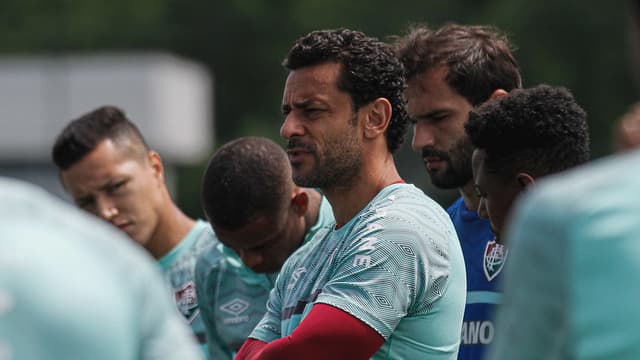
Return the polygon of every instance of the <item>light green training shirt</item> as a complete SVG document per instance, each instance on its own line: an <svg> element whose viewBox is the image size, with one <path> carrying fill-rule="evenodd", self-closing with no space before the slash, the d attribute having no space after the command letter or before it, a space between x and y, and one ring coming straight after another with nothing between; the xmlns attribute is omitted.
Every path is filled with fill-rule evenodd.
<svg viewBox="0 0 640 360"><path fill-rule="evenodd" d="M243 264L241 260L233 250L219 243L210 246L204 251L198 260L196 268L196 285L202 316L207 328L207 335L209 354L210 359L232 359L265 312L269 293L273 287L277 274L257 274ZM303 242L307 243L320 229L335 223L331 207L326 198L322 197L317 220L307 233Z"/></svg>
<svg viewBox="0 0 640 360"><path fill-rule="evenodd" d="M458 350L462 320L465 305L466 283L464 262L458 238L449 216L441 207L413 185L395 184L386 187L348 223L336 230L332 227L321 230L312 241L291 256L284 265L267 303L267 313L249 337L268 342L290 335L315 304L322 303L334 306L354 316L378 332L386 340L373 359L455 359Z"/></svg>
<svg viewBox="0 0 640 360"><path fill-rule="evenodd" d="M504 277L505 283L503 303L498 312L496 338L491 359L546 359L632 360L640 358L640 231L640 151L600 161L542 180L517 206L512 225L507 234L511 257L506 266Z"/></svg>
<svg viewBox="0 0 640 360"><path fill-rule="evenodd" d="M0 179L0 358L22 360L63 359L120 360L149 359L201 359L201 355L186 325L176 310L157 265L149 255L114 228L33 186L13 180Z"/></svg>
<svg viewBox="0 0 640 360"><path fill-rule="evenodd" d="M207 247L218 243L216 236L208 223L199 219L188 234L168 253L158 260L168 282L172 288L177 307L190 325L201 347L204 354L208 354L205 325L201 315L198 298L196 293L195 274L196 262L198 257Z"/></svg>

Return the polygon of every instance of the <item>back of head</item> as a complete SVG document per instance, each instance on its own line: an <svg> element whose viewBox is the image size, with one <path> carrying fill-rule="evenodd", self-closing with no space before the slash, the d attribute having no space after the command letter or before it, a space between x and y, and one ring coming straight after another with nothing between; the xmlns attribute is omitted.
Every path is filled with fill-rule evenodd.
<svg viewBox="0 0 640 360"><path fill-rule="evenodd" d="M571 93L566 88L541 85L532 88L515 90L504 96L486 103L472 111L465 129L473 145L486 152L486 166L492 172L506 176L521 172L526 172L535 177L555 173L586 162L589 158L589 137L586 113L576 102Z"/></svg>
<svg viewBox="0 0 640 360"><path fill-rule="evenodd" d="M148 151L148 147L138 128L127 118L123 111L116 107L112 106L103 106L79 117L68 124L57 137L52 150L52 157L54 162L59 169L63 171L68 169L79 161L93 150L103 141L109 139L115 142L126 139L140 145L141 150Z"/></svg>
<svg viewBox="0 0 640 360"><path fill-rule="evenodd" d="M294 185L288 158L284 150L278 145L269 139L257 137L243 137L230 142L224 145L216 151L210 160L204 174L202 182L202 203L205 214L213 226L232 231L241 228L259 216L264 215L270 216L280 214L290 202L290 195Z"/></svg>
<svg viewBox="0 0 640 360"><path fill-rule="evenodd" d="M355 110L378 98L386 98L392 105L392 116L386 133L387 145L390 152L395 152L403 142L408 123L403 97L404 81L403 70L391 47L375 38L366 36L364 33L347 29L313 31L297 40L282 63L285 68L292 71L298 69L331 62L342 64L341 74L337 84L339 89L350 94Z"/></svg>
<svg viewBox="0 0 640 360"><path fill-rule="evenodd" d="M405 76L409 80L425 72L443 66L448 67L447 83L457 92L474 106L481 104L489 98L495 90L500 89L508 91L521 87L521 78L518 64L512 53L513 49L506 36L502 34L495 28L487 26L458 25L453 23L445 25L439 29L434 31L425 26L417 26L411 27L406 35L396 39L394 46L398 57L405 67Z"/></svg>

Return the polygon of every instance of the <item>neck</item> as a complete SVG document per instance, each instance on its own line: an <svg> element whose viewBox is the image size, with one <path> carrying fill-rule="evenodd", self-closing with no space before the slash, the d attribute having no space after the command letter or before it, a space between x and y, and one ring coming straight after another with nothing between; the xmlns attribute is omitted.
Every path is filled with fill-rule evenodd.
<svg viewBox="0 0 640 360"><path fill-rule="evenodd" d="M473 181L469 181L469 182L459 189L459 191L462 197L466 208L471 211L477 211L479 204L479 198L475 189Z"/></svg>
<svg viewBox="0 0 640 360"><path fill-rule="evenodd" d="M305 237L309 231L318 221L320 205L321 205L322 195L318 191L311 189L306 189L304 190L307 194L309 199L308 207L306 212L304 216L305 225L305 229L304 233Z"/></svg>
<svg viewBox="0 0 640 360"><path fill-rule="evenodd" d="M348 184L325 189L323 191L332 206L336 224L339 227L345 224L349 221L371 201L382 189L391 184L402 180L395 166L392 154L387 151L383 155L376 154L377 158L374 156L370 157L370 163L363 162L362 168L358 175Z"/></svg>
<svg viewBox="0 0 640 360"><path fill-rule="evenodd" d="M195 225L195 221L187 216L169 199L170 206L167 206L158 220L159 221L153 234L146 247L147 251L156 259L159 259L176 247Z"/></svg>

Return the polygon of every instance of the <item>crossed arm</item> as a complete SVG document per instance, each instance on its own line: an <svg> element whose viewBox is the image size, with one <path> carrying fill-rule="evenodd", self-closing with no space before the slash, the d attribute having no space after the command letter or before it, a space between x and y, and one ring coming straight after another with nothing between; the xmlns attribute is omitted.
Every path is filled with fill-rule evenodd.
<svg viewBox="0 0 640 360"><path fill-rule="evenodd" d="M309 313L296 329L290 335L268 343L255 339L249 338L240 349L235 359L240 360L269 360L273 359L283 360L304 358L311 360L332 358L353 359L369 359L384 343L383 337L370 327L355 317L335 307L321 303L315 305Z"/></svg>

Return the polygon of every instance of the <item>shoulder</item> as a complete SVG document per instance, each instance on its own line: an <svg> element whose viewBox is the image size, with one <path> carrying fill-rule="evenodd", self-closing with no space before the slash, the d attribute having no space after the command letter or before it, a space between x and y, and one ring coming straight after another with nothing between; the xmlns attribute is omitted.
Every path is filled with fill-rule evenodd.
<svg viewBox="0 0 640 360"><path fill-rule="evenodd" d="M223 250L223 245L218 242L209 244L201 250L197 258L195 269L195 273L197 282L201 282L212 273L219 271L223 266L223 264L226 260L226 255Z"/></svg>
<svg viewBox="0 0 640 360"><path fill-rule="evenodd" d="M630 194L640 192L640 178L636 175L640 166L640 150L629 154L618 155L594 161L585 165L541 179L532 190L520 198L516 207L516 213L538 220L543 219L550 222L559 222L600 214L611 209L617 209L637 206L638 202Z"/></svg>
<svg viewBox="0 0 640 360"><path fill-rule="evenodd" d="M454 203L450 205L447 209L448 214L453 218L456 214L460 212L460 210L466 209L464 205L464 199L460 196Z"/></svg>
<svg viewBox="0 0 640 360"><path fill-rule="evenodd" d="M365 210L360 215L356 226L361 228L357 230L362 232L362 227L375 228L380 226L389 231L400 231L410 233L414 232L425 233L454 231L450 217L440 205L413 185L399 184L386 188L372 200Z"/></svg>

